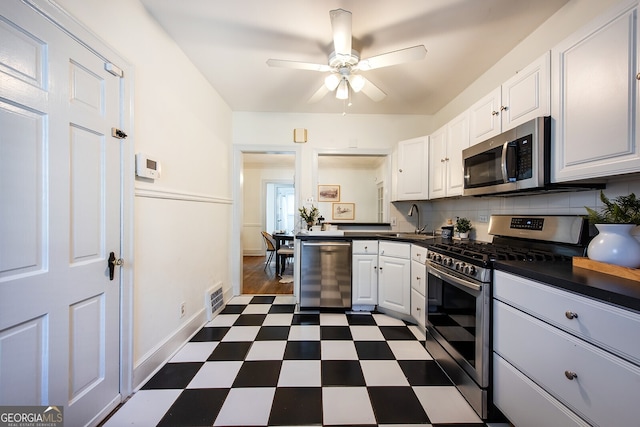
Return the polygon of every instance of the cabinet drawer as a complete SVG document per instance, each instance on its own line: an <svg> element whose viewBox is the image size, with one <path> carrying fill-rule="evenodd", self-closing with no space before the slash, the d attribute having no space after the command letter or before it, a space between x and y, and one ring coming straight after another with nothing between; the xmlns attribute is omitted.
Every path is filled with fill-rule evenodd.
<svg viewBox="0 0 640 427"><path fill-rule="evenodd" d="M411 287L418 292L424 297L426 294L426 282L427 280L426 267L423 263L412 260L411 263Z"/></svg>
<svg viewBox="0 0 640 427"><path fill-rule="evenodd" d="M352 254L378 254L378 240L354 240L352 243Z"/></svg>
<svg viewBox="0 0 640 427"><path fill-rule="evenodd" d="M640 393L640 368L628 362L499 301L494 301L494 351L532 380L587 421L594 425L611 427L636 425L640 417L640 407L637 403L637 397ZM573 372L578 376L570 380L566 375Z"/></svg>
<svg viewBox="0 0 640 427"><path fill-rule="evenodd" d="M411 244L407 243L390 242L386 241L379 241L379 255L406 259L410 259L411 251Z"/></svg>
<svg viewBox="0 0 640 427"><path fill-rule="evenodd" d="M493 397L495 405L500 409L513 424L519 427L560 426L574 426L589 427L588 423L581 419L558 401L538 386L498 355L493 352Z"/></svg>
<svg viewBox="0 0 640 427"><path fill-rule="evenodd" d="M635 363L640 364L640 316L636 313L603 303L552 287L548 285L500 271L495 271L494 297L516 307L571 333L619 355ZM567 312L578 314L574 319L567 318Z"/></svg>
<svg viewBox="0 0 640 427"><path fill-rule="evenodd" d="M413 244L411 246L411 259L424 264L427 258L427 249L428 248Z"/></svg>
<svg viewBox="0 0 640 427"><path fill-rule="evenodd" d="M425 308L426 302L425 296L420 294L415 289L411 289L411 316L417 321L420 326L425 326L426 318Z"/></svg>

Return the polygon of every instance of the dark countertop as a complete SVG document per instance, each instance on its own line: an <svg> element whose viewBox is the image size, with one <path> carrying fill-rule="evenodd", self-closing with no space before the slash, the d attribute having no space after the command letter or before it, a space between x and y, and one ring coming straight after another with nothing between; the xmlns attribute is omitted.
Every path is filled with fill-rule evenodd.
<svg viewBox="0 0 640 427"><path fill-rule="evenodd" d="M343 235L320 235L316 234L312 235L301 233L297 234L295 237L300 240L331 241L337 241L372 240L384 240L411 243L426 247L429 245L439 241L439 237L435 237L423 235L414 235L410 232L406 233L402 233L381 231L352 231L346 230Z"/></svg>
<svg viewBox="0 0 640 427"><path fill-rule="evenodd" d="M553 286L602 301L640 312L640 282L621 278L596 271L572 266L571 262L546 262L542 264L534 262L520 261L496 261L496 269L515 274Z"/></svg>
<svg viewBox="0 0 640 427"><path fill-rule="evenodd" d="M550 262L540 263L524 261L497 261L495 265L496 269L511 273L565 290L596 299L597 300L640 312L640 282L620 278L588 269L573 267L571 262ZM298 234L295 238L303 240L342 241L363 240L367 239L384 240L411 243L426 247L443 240L439 237L425 239L416 238L409 233L401 233L401 237L389 232L359 232L345 231L344 236L330 236Z"/></svg>

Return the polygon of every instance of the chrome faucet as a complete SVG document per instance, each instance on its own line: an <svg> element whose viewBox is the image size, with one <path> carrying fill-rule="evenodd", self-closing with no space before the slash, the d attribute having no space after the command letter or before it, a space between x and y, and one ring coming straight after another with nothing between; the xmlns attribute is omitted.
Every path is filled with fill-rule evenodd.
<svg viewBox="0 0 640 427"><path fill-rule="evenodd" d="M412 205L409 212L408 211L408 216L413 216L414 211L414 209L417 215L417 226L415 232L417 234L422 233L426 227L426 225L421 228L420 225L420 215L418 206L416 204L412 204Z"/></svg>

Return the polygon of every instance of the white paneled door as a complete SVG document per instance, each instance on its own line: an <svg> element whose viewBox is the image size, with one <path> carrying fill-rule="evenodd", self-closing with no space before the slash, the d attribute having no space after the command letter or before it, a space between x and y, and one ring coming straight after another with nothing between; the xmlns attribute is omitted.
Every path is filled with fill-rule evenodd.
<svg viewBox="0 0 640 427"><path fill-rule="evenodd" d="M107 261L112 251L118 259L120 250L121 140L111 137L111 129L120 123L120 79L106 71L104 61L29 7L16 0L3 0L0 6L0 405L63 405L65 425L78 426L96 422L96 415L120 402L119 381L120 372L119 329L120 272L117 267L111 281Z"/></svg>

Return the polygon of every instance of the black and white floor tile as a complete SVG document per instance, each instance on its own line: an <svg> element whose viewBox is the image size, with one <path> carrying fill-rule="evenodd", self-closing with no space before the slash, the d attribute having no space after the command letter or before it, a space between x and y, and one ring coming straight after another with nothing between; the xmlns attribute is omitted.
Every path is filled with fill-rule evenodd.
<svg viewBox="0 0 640 427"><path fill-rule="evenodd" d="M204 327L103 425L108 427L137 426L233 426L378 425L485 426L424 348L424 335L418 328L383 314L297 313L292 296L242 296L233 298L221 313Z"/></svg>

